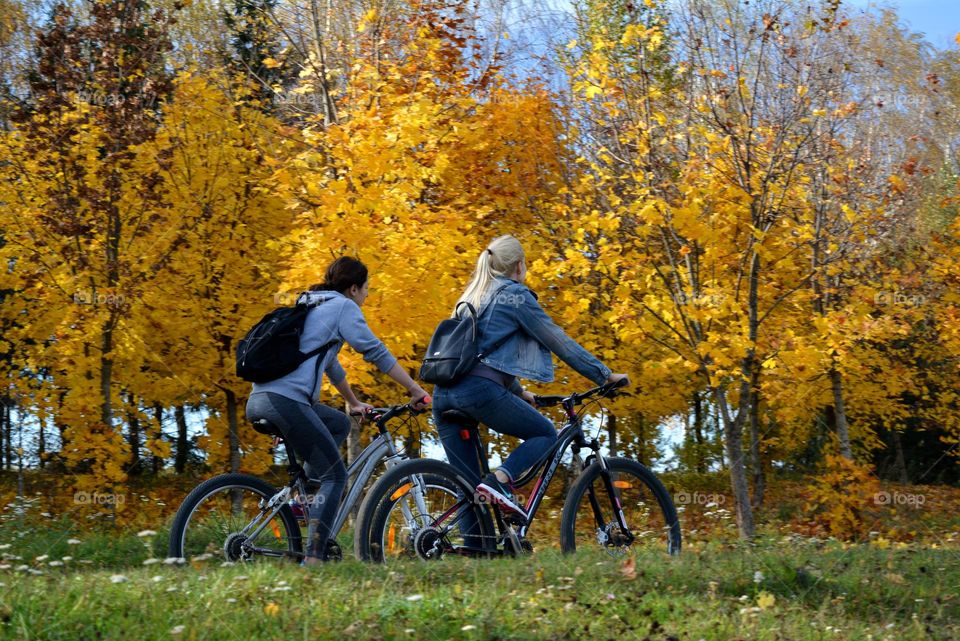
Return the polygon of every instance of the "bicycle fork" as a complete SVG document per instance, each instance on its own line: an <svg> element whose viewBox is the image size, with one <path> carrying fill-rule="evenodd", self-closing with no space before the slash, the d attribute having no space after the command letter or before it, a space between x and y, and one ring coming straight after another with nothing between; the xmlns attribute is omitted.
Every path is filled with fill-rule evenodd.
<svg viewBox="0 0 960 641"><path fill-rule="evenodd" d="M593 484L588 487L588 496L598 528L598 538L600 543L605 546L609 545L618 546L631 544L635 539L626 521L619 495L604 457L599 453L599 445L595 439L589 444L594 453L587 460L587 466L594 457L600 466L600 475L605 489L611 501L611 507L615 517L619 532L620 539L616 541L611 541L611 533L607 531L607 524L603 516L602 509Z"/></svg>

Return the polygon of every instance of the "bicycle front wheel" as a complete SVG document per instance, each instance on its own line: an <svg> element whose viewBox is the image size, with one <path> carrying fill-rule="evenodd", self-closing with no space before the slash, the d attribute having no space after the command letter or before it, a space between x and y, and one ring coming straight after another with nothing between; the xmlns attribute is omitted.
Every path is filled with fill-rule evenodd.
<svg viewBox="0 0 960 641"><path fill-rule="evenodd" d="M646 547L665 550L671 554L679 554L681 547L681 530L675 506L667 490L653 472L635 460L617 457L604 458L608 475L597 461L586 467L571 487L564 505L561 518L561 550L569 554L582 547L598 546L614 555L624 555L631 549Z"/></svg>
<svg viewBox="0 0 960 641"><path fill-rule="evenodd" d="M172 523L168 554L172 557L188 558L209 554L234 562L263 558L282 560L297 560L302 557L302 535L300 526L289 505L284 504L277 513L271 516L272 509L266 507L267 501L279 491L275 488L257 477L244 474L230 473L212 478L199 485L188 495L179 509Z"/></svg>
<svg viewBox="0 0 960 641"><path fill-rule="evenodd" d="M480 556L491 553L497 548L493 524L487 506L475 500L472 485L454 468L445 462L429 459L411 459L392 468L381 477L367 493L358 516L355 535L355 551L358 559L386 563L405 558L437 559L446 554Z"/></svg>

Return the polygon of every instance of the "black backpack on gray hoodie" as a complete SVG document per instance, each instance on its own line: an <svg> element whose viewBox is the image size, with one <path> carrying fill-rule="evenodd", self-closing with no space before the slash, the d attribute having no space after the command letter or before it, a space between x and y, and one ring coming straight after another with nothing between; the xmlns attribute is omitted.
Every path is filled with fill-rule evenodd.
<svg viewBox="0 0 960 641"><path fill-rule="evenodd" d="M300 342L308 312L325 301L306 303L304 299L293 306L280 307L267 314L247 332L243 339L239 341L236 354L236 375L245 380L254 383L263 383L274 380L294 371L306 360L319 354L317 361L319 367L327 350L338 342L332 341L306 353L300 351Z"/></svg>

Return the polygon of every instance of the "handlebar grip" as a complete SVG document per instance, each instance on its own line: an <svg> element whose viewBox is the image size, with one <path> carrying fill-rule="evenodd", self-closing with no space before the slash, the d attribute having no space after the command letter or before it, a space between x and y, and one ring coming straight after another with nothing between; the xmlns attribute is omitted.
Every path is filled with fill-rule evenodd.
<svg viewBox="0 0 960 641"><path fill-rule="evenodd" d="M534 398L535 402L538 407L549 407L554 406L560 403L564 400L564 396L554 395L535 395Z"/></svg>

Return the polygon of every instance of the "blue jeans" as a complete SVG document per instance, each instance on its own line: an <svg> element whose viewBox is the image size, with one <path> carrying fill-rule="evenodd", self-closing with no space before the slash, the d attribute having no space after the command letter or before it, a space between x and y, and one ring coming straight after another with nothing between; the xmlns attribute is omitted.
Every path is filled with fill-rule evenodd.
<svg viewBox="0 0 960 641"><path fill-rule="evenodd" d="M441 417L442 412L453 409L459 410L498 432L517 437L524 441L507 458L500 467L513 481L545 455L557 438L557 433L553 424L525 401L494 381L476 376L467 376L451 386L436 386L433 395L433 414L440 438L449 462L460 471L475 485L479 483L482 468L471 440L464 440L460 435L461 426L444 421ZM479 537L480 529L474 512L468 511L464 516L460 525L464 545L473 548L492 548L493 542L483 542Z"/></svg>
<svg viewBox="0 0 960 641"><path fill-rule="evenodd" d="M350 421L346 414L318 402L311 406L271 392L257 392L251 394L246 404L246 418L251 421L265 418L275 425L303 461L309 490L316 490L307 506L308 526L306 553L311 556L322 556L326 548L326 543L334 534L331 529L337 513L347 479L347 472L340 453L340 446L346 438L350 428Z"/></svg>
<svg viewBox="0 0 960 641"><path fill-rule="evenodd" d="M451 386L436 386L433 397L433 414L440 439L450 463L476 483L480 482L481 466L471 442L460 437L460 426L445 421L440 417L443 411L456 409L470 416L497 432L517 437L524 441L506 459L500 467L514 482L522 473L540 460L557 440L557 433L554 424L525 401L502 386L488 379L474 376L466 376Z"/></svg>

